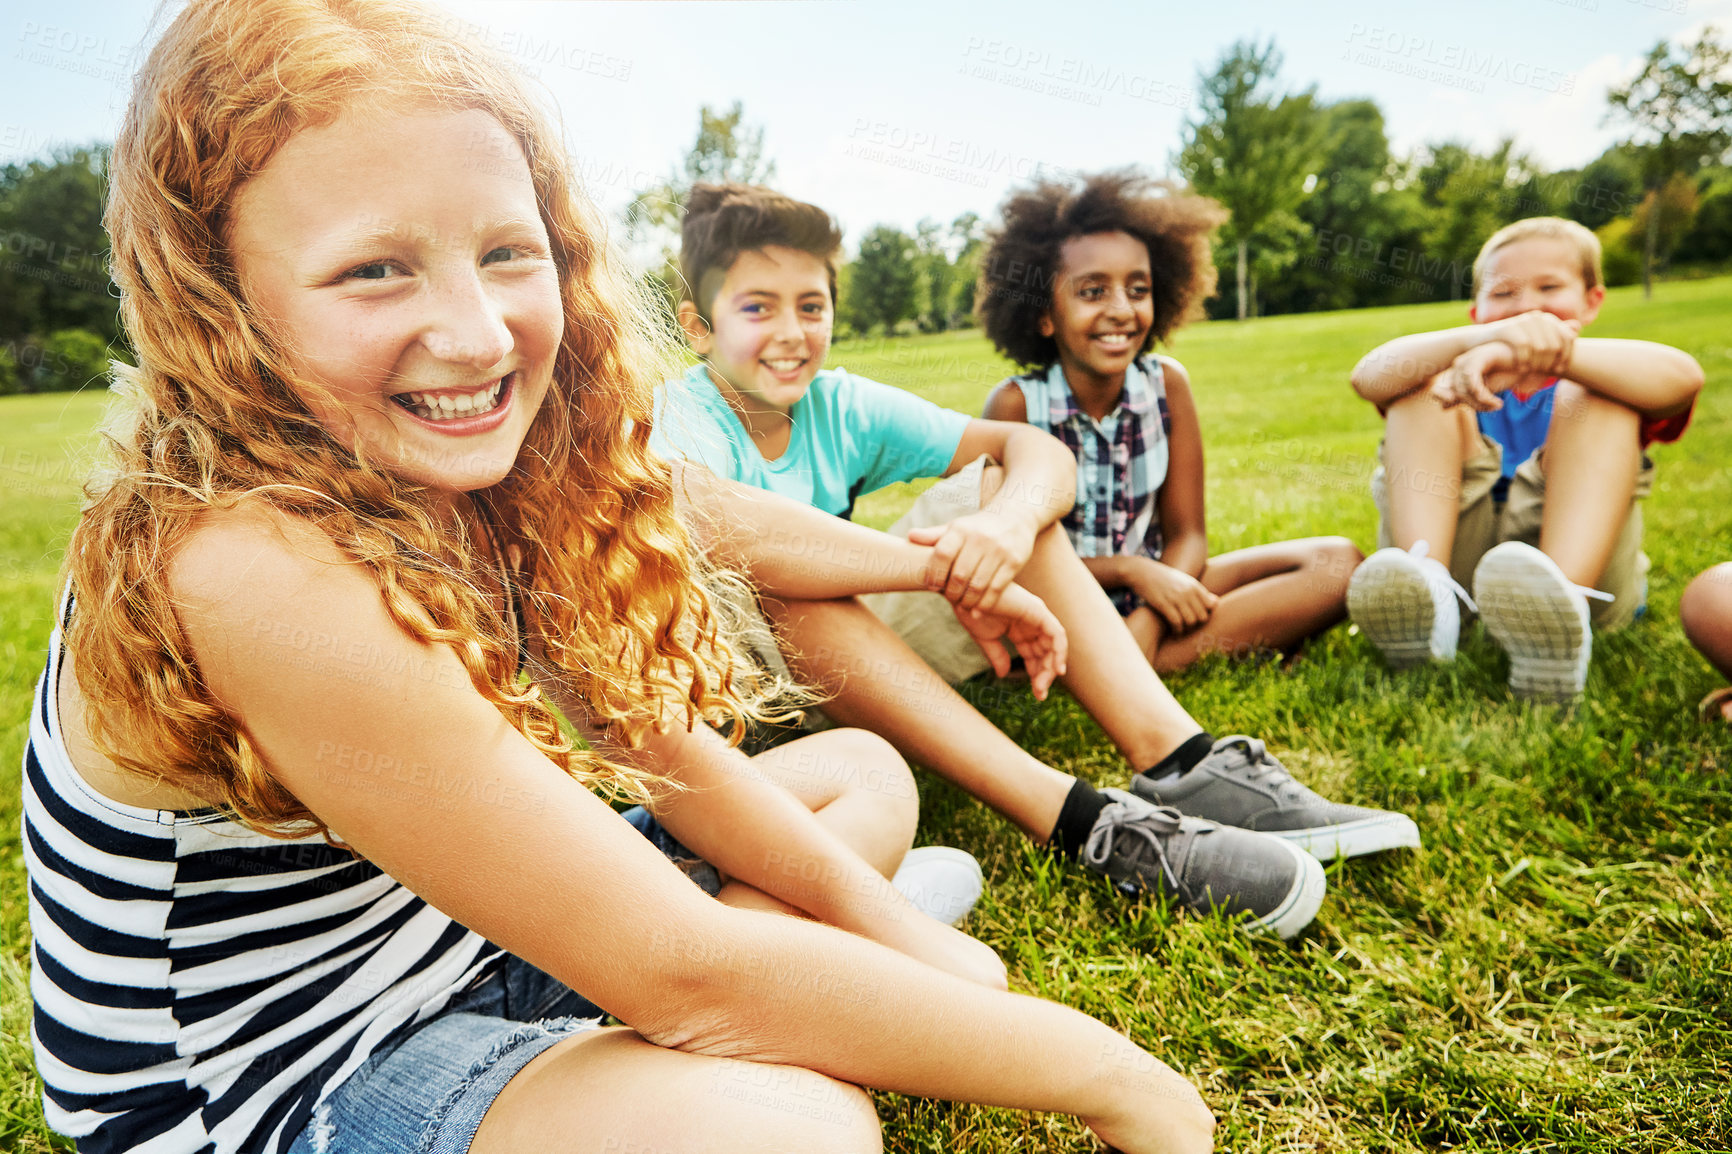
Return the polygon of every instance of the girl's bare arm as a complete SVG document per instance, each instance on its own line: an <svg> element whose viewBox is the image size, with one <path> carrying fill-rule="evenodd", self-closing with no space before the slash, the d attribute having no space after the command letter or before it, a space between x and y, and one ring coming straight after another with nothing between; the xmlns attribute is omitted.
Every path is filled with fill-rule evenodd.
<svg viewBox="0 0 1732 1154"><path fill-rule="evenodd" d="M199 671L215 697L240 721L271 775L328 823L335 835L442 912L563 980L658 1044L709 1054L800 1065L835 1077L906 1093L1076 1114L1122 1150L1206 1151L1212 1121L1188 1083L1106 1026L1061 1006L992 990L955 978L864 939L799 919L730 909L705 897L626 823L539 753L474 688L449 647L417 643L389 617L375 582L311 526L266 514L224 513L198 527L172 560L171 578ZM295 645L302 638L325 638L317 649Z"/></svg>
<svg viewBox="0 0 1732 1154"><path fill-rule="evenodd" d="M1205 481L1204 451L1197 411L1186 370L1176 361L1162 356L1171 424L1167 478L1159 493L1157 511L1164 540L1162 562L1194 578L1200 577L1209 556L1204 503Z"/></svg>

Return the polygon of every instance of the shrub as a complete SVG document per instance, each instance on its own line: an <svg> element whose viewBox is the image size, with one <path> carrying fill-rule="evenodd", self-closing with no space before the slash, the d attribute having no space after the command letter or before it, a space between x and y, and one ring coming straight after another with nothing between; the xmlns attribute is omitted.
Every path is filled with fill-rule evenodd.
<svg viewBox="0 0 1732 1154"><path fill-rule="evenodd" d="M37 386L38 391L61 391L78 390L90 385L106 387L111 355L108 342L98 335L87 330L74 328L56 331L44 341L40 372L42 377Z"/></svg>
<svg viewBox="0 0 1732 1154"><path fill-rule="evenodd" d="M1642 236L1633 232L1633 220L1629 217L1619 217L1601 226L1596 233L1601 242L1603 253L1603 274L1607 288L1638 283L1641 278L1642 252Z"/></svg>

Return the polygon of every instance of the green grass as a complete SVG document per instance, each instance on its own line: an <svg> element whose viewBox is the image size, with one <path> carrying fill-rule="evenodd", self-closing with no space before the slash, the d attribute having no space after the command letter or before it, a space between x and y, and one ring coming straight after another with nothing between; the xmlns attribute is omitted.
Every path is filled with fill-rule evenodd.
<svg viewBox="0 0 1732 1154"><path fill-rule="evenodd" d="M1344 800L1401 808L1419 819L1426 848L1332 867L1330 895L1316 924L1294 943L1250 942L1221 923L1121 901L1101 884L1043 859L1006 823L939 780L924 776L922 840L965 846L982 858L991 884L970 927L1006 958L1015 988L1066 1001L1124 1029L1197 1081L1222 1120L1219 1149L1241 1151L1704 1151L1732 1149L1732 945L1732 733L1695 724L1692 705L1716 680L1677 628L1676 601L1691 575L1732 555L1732 511L1723 464L1732 454L1732 400L1721 392L1732 368L1732 278L1662 285L1651 303L1632 290L1614 291L1593 333L1676 343L1701 359L1711 384L1684 442L1656 450L1660 481L1646 508L1653 578L1648 619L1597 644L1586 704L1567 716L1510 700L1503 657L1475 630L1455 664L1394 678L1360 638L1338 628L1289 669L1213 660L1171 681L1180 699L1214 731L1264 735L1303 779ZM1285 537L1342 532L1369 548L1375 521L1366 487L1380 423L1345 385L1353 361L1384 338L1463 320L1459 304L1196 325L1175 342L1195 384L1207 439L1212 546L1219 551ZM73 519L78 470L62 461L87 450L100 397L0 399L0 761L16 766L50 619L57 554ZM0 1151L47 1149L28 1050L24 878L18 846L16 778L0 787ZM1092 1150L1075 1121L884 1096L887 1145L897 1151ZM973 413L1006 367L974 332L839 346L831 361ZM1126 771L1094 724L1064 695L1037 709L1021 690L974 683L967 692L1017 740L1061 768L1117 785ZM905 486L862 502L861 519L886 526L911 498Z"/></svg>

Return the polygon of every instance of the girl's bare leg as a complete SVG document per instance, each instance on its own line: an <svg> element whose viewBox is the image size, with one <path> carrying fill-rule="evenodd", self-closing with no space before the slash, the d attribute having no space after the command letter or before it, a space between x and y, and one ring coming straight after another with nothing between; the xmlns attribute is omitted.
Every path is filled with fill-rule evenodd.
<svg viewBox="0 0 1732 1154"><path fill-rule="evenodd" d="M1593 588L1608 565L1633 497L1640 468L1639 415L1629 407L1596 395L1566 381L1557 385L1552 420L1541 462L1546 481L1539 548L1556 563L1571 582Z"/></svg>
<svg viewBox="0 0 1732 1154"><path fill-rule="evenodd" d="M1364 556L1352 542L1342 537L1316 537L1257 546L1210 558L1202 574L1202 584L1221 598L1208 621L1193 631L1176 635L1142 626L1145 637L1153 633L1154 649L1144 648L1157 672L1166 673L1181 669L1208 653L1221 651L1236 655L1254 651L1287 650L1344 619L1346 591L1353 572Z"/></svg>
<svg viewBox="0 0 1732 1154"><path fill-rule="evenodd" d="M1383 453L1390 537L1394 545L1405 550L1422 540L1427 542L1430 555L1449 565L1460 510L1461 466L1478 449L1478 427L1472 411L1463 406L1446 410L1423 389L1397 400L1387 411Z"/></svg>
<svg viewBox="0 0 1732 1154"><path fill-rule="evenodd" d="M1010 819L1038 842L1050 836L1074 779L1027 754L951 688L896 634L858 600L776 602L765 597L762 606L786 644L785 652L796 677L830 696L822 708L836 721L884 735L903 755L932 769ZM871 675L849 676L849 668L871 670Z"/></svg>
<svg viewBox="0 0 1732 1154"><path fill-rule="evenodd" d="M471 1154L511 1154L531 1150L553 1154L671 1154L695 1150L711 1154L761 1154L784 1151L833 1151L837 1154L873 1154L883 1149L878 1122L870 1099L860 1088L805 1069L708 1057L655 1046L627 1028L590 1031L562 1041L536 1057L506 1085L485 1116L470 1148Z"/></svg>
<svg viewBox="0 0 1732 1154"><path fill-rule="evenodd" d="M771 781L792 793L814 812L820 823L885 876L893 875L912 844L918 819L918 798L914 778L906 764L887 741L861 729L834 729L788 741L751 759L753 767Z"/></svg>
<svg viewBox="0 0 1732 1154"><path fill-rule="evenodd" d="M1680 603L1680 617L1687 638L1728 681L1732 681L1732 563L1722 563L1697 576L1687 588ZM1721 703L1721 716L1732 723L1732 697Z"/></svg>
<svg viewBox="0 0 1732 1154"><path fill-rule="evenodd" d="M1065 629L1069 638L1068 670L1062 682L1094 718L1135 771L1151 767L1202 729L1161 681L1104 591L1077 555L1062 525L1056 522L1038 534L1032 555L1018 576L1017 582L1043 600ZM1002 482L1003 470L996 466L987 468L982 486L982 505L986 504Z"/></svg>

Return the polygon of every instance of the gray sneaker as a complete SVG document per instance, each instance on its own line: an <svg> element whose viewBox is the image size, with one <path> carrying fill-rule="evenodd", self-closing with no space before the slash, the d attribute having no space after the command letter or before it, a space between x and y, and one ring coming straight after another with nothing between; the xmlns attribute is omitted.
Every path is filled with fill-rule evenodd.
<svg viewBox="0 0 1732 1154"><path fill-rule="evenodd" d="M1216 742L1208 756L1191 770L1174 779L1158 782L1141 773L1132 778L1132 791L1153 804L1178 808L1187 815L1273 835L1295 844L1321 860L1362 855L1395 848L1415 848L1421 844L1416 823L1404 814L1330 802L1298 782L1266 749L1261 739L1232 735Z"/></svg>
<svg viewBox="0 0 1732 1154"><path fill-rule="evenodd" d="M1080 854L1083 864L1110 877L1121 891L1132 894L1156 890L1201 913L1219 909L1251 932L1272 931L1284 940L1294 937L1312 921L1321 905L1326 887L1325 875L1317 860L1286 841L1180 814L1176 809L1154 805L1122 790L1104 789L1112 802L1101 812Z"/></svg>

